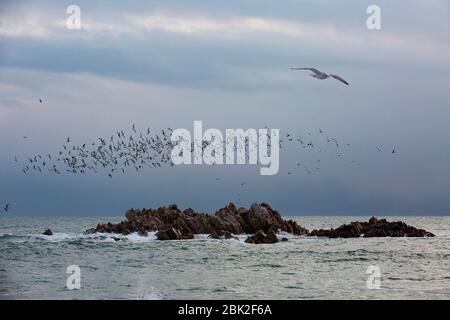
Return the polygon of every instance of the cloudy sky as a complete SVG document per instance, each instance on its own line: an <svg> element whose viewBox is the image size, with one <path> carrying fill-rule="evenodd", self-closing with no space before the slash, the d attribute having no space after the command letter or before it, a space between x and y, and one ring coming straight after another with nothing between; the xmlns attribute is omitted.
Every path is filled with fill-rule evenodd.
<svg viewBox="0 0 450 320"><path fill-rule="evenodd" d="M0 204L11 203L16 215L121 215L129 207L155 207L172 203L209 213L233 200L244 206L256 201L266 201L285 215L384 214L450 214L450 3L446 0L420 1L342 1L300 0L268 1L261 0L217 1L71 1L2 1L0 7ZM135 124L139 128L193 128L193 120L202 120L205 128L279 128L283 137L288 133L313 141L316 147L314 151L291 145L280 152L280 173L274 176L260 176L258 166L200 166L151 169L110 178L105 174L65 175L21 173L21 160L36 153L55 153L69 135L77 143L93 141ZM348 87L334 80L319 81L309 77L307 72L289 70L293 66L314 66L324 71L341 75L351 83ZM73 3L81 7L81 30L68 30L66 8ZM381 30L368 30L366 8L375 3L381 8ZM339 150L326 141L325 134L341 142ZM301 161L312 173L295 166Z"/></svg>

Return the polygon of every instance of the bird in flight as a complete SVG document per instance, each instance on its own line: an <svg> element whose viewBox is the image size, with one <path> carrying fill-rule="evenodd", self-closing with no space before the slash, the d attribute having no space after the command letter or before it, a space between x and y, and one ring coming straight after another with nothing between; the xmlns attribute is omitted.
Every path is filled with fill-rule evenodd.
<svg viewBox="0 0 450 320"><path fill-rule="evenodd" d="M313 77L322 80L326 79L331 77L347 85L349 85L349 83L341 77L339 75L333 74L327 74L318 70L319 69L313 68L302 68L294 67L296 68L291 68L291 70L308 70L314 72L311 74L309 74Z"/></svg>
<svg viewBox="0 0 450 320"><path fill-rule="evenodd" d="M8 212L10 210L11 206L10 204L6 204L3 209L4 209L5 212Z"/></svg>

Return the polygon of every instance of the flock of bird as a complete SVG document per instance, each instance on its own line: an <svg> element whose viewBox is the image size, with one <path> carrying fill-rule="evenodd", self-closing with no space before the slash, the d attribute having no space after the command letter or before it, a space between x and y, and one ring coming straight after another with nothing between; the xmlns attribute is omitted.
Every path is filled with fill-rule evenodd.
<svg viewBox="0 0 450 320"><path fill-rule="evenodd" d="M116 132L107 138L101 137L89 143L74 144L69 136L61 147L55 154L37 154L27 158L22 168L23 173L35 172L39 173L48 172L56 174L81 174L105 172L110 179L117 174L123 174L130 170L138 172L148 167L158 168L166 165L173 166L171 159L171 152L174 145L171 141L171 135L173 131L170 127L154 133L149 127L143 132L138 132L134 123L128 133L121 130ZM288 133L280 139L279 144L280 149L289 144L295 144L304 150L314 150L322 154L322 150L313 140L311 131L304 137ZM311 76L317 79L323 80L331 77L349 86L348 82L338 75L324 73L315 68L305 68L290 68L294 70L308 70L312 72ZM342 144L335 138L325 134L323 130L319 128L318 132L328 144L334 145L337 158L343 157L342 146L350 147L350 144ZM314 169L319 171L321 159L316 159L312 166L308 166L301 162L297 162L295 167L300 168L310 175ZM233 149L244 148L246 157L248 158L249 144L258 142L246 140L243 145L235 145ZM3 208L4 212L10 211L12 204L6 204ZM269 135L266 143L269 151L272 146ZM209 145L204 141L201 146L203 150ZM378 152L382 151L381 146L375 146ZM239 186L244 187L247 182L242 182ZM286 174L293 175L293 169ZM38 102L42 104L43 100L39 98ZM391 153L397 153L395 147ZM16 155L14 161L19 162ZM357 161L351 159L351 164ZM216 181L221 181L221 178L216 178ZM22 139L29 139L26 135ZM190 150L194 149L193 143Z"/></svg>
<svg viewBox="0 0 450 320"><path fill-rule="evenodd" d="M89 143L74 144L71 137L67 137L61 148L55 154L37 154L26 158L25 163L22 168L22 173L36 172L40 173L47 172L58 174L64 173L73 174L81 174L105 172L110 179L117 174L123 174L130 170L138 172L148 167L157 168L167 165L173 166L171 155L174 145L171 140L173 129L169 128L154 132L149 127L143 132L138 132L134 123L128 133L121 130L106 138L101 137ZM350 143L341 143L334 137L327 135L320 127L317 132L322 141L313 138L312 131L305 136L288 133L279 139L279 148L283 149L290 144L294 144L307 151L315 151L320 154L323 146L322 142L332 145L337 158L343 157L346 150L342 147L350 148ZM243 149L248 160L250 147L257 148L257 139L251 142L248 138L234 145L234 150ZM295 167L302 167L309 175L312 170L302 162L297 162ZM267 135L267 150L271 150L271 142L270 135ZM320 159L316 159L314 169L319 170ZM210 143L203 141L201 147L203 151ZM378 152L382 151L381 146L375 146ZM191 143L191 153L194 149L195 144ZM391 153L397 153L395 147ZM14 161L19 162L16 155ZM266 126L267 132L271 130ZM351 163L357 162L351 159ZM286 173L292 175L292 171ZM222 179L216 178L217 182Z"/></svg>
<svg viewBox="0 0 450 320"><path fill-rule="evenodd" d="M74 174L85 174L89 172L97 173L101 169L106 170L108 176L111 178L118 173L124 173L128 170L140 171L146 167L160 167L165 164L173 165L170 156L173 145L170 138L172 133L172 128L162 129L160 133L154 133L148 128L145 133L137 132L135 124L132 124L131 133L126 133L122 130L118 131L114 134L106 138L101 136L96 140L89 143L83 143L79 145L73 143L71 137L66 137L65 142L55 154L37 154L27 158L22 170L25 175L31 171L42 173L46 171L57 174L65 173ZM13 161L18 162L17 156Z"/></svg>

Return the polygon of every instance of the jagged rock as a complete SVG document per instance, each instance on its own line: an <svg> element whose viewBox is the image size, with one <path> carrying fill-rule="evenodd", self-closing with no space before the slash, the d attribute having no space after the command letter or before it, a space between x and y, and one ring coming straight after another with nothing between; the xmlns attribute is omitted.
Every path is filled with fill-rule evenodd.
<svg viewBox="0 0 450 320"><path fill-rule="evenodd" d="M389 222L384 219L378 219L374 217L371 217L368 222L352 222L349 224L345 224L335 229L324 230L324 229L315 230L311 231L310 236L314 236L334 238L372 237L432 237L435 235L422 229L418 229L405 223L400 221L394 222Z"/></svg>
<svg viewBox="0 0 450 320"><path fill-rule="evenodd" d="M126 220L116 224L107 223L105 224L98 224L96 228L87 230L86 233L118 233L126 235L135 232L144 235L151 231L165 231L160 234L161 239L179 239L180 237L168 230L173 228L181 232L182 238L186 239L192 238L193 234L213 234L217 232L221 232L233 234L253 234L261 230L267 233L272 230L273 232L283 231L298 235L308 234L308 230L300 226L293 220L286 221L282 219L279 213L271 208L268 204L264 203L259 204L255 203L248 209L242 208L237 209L232 202L225 207L218 210L214 215L202 213L196 213L191 208L181 211L175 204L168 207L161 207L157 209L131 209L126 212Z"/></svg>
<svg viewBox="0 0 450 320"><path fill-rule="evenodd" d="M46 229L43 234L44 235L49 236L53 235L53 233L50 229Z"/></svg>
<svg viewBox="0 0 450 320"><path fill-rule="evenodd" d="M248 237L245 241L246 243L257 244L270 244L278 242L278 239L276 233L272 230L271 230L266 234L263 230L259 230L259 231L252 235Z"/></svg>
<svg viewBox="0 0 450 320"><path fill-rule="evenodd" d="M229 231L219 230L220 231L216 231L209 235L208 237L214 239L231 239L240 240L230 232Z"/></svg>
<svg viewBox="0 0 450 320"><path fill-rule="evenodd" d="M175 228L167 228L169 229L158 231L156 234L157 239L160 240L173 240L192 239L194 234L190 233L184 233L180 230Z"/></svg>

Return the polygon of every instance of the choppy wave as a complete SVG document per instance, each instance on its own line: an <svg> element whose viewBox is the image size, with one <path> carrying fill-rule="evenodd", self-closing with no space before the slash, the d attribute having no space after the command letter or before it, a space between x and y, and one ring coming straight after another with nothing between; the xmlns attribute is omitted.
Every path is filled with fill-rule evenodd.
<svg viewBox="0 0 450 320"><path fill-rule="evenodd" d="M126 235L111 233L96 233L92 234L76 233L55 233L52 235L35 234L21 235L14 235L10 233L0 235L0 240L9 241L7 240L28 241L39 241L58 242L83 240L90 241L116 242L121 241L128 241L137 243L157 240L156 232L148 232L148 236L142 236L137 233L133 233ZM208 234L196 234L193 240L223 241L238 242L234 239L211 239ZM248 235L238 235L239 241L244 241ZM190 240L182 240L186 242Z"/></svg>
<svg viewBox="0 0 450 320"><path fill-rule="evenodd" d="M76 233L61 233L56 232L52 235L35 234L17 235L10 233L0 234L0 241L9 241L9 240L18 242L35 241L61 242L68 241L90 241L115 242L129 241L135 243L152 241L157 240L156 235L156 231L152 232L148 232L148 236L142 236L137 233L133 233L126 235L111 233L96 233L92 234ZM195 234L193 240L203 241L241 243L245 242L249 234L234 235L240 240L232 239L211 239L209 234ZM278 239L285 237L291 240L299 238L306 238L296 236L283 232L278 235ZM185 242L190 240L181 240Z"/></svg>
<svg viewBox="0 0 450 320"><path fill-rule="evenodd" d="M55 233L49 236L48 235L38 234L15 235L11 233L0 234L0 241L26 242L29 241L33 242L38 241L58 242L71 241L84 241L82 240L90 241L94 241L115 242L120 241L143 242L151 241L156 240L156 232L149 232L147 236L141 236L136 233L126 235L107 233L83 234L85 233Z"/></svg>

